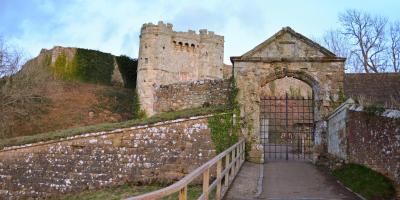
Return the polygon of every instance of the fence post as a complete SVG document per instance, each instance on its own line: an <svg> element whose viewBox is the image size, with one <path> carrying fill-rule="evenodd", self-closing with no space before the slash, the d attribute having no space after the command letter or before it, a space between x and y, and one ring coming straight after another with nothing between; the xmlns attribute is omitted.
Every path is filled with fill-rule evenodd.
<svg viewBox="0 0 400 200"><path fill-rule="evenodd" d="M236 148L236 152L238 160L237 158L236 163L236 175L239 171L241 160L241 156L240 149L241 145L239 144Z"/></svg>
<svg viewBox="0 0 400 200"><path fill-rule="evenodd" d="M235 167L236 163L235 158L236 158L235 154L236 150L235 152L236 149L233 149L232 152L232 159L231 163L232 161L231 173L232 181L235 176L236 166Z"/></svg>
<svg viewBox="0 0 400 200"><path fill-rule="evenodd" d="M210 169L208 166L207 171L206 169L203 173L203 189L204 199L207 200L209 199L209 173Z"/></svg>
<svg viewBox="0 0 400 200"><path fill-rule="evenodd" d="M225 163L225 169L228 169L225 175L225 184L226 190L228 189L229 181L229 175L230 169L229 171L228 167L230 163L229 158L230 158L230 154L228 153L225 158L226 158Z"/></svg>
<svg viewBox="0 0 400 200"><path fill-rule="evenodd" d="M179 200L187 200L187 185L181 189L179 193Z"/></svg>
<svg viewBox="0 0 400 200"><path fill-rule="evenodd" d="M240 145L240 154L241 160L240 158L241 162L243 162L244 159L243 154L243 148L244 144L242 142Z"/></svg>
<svg viewBox="0 0 400 200"><path fill-rule="evenodd" d="M222 168L222 159L220 160L218 160L217 165L217 181L216 196L216 200L220 200L221 198L221 190L222 174L221 176Z"/></svg>
<svg viewBox="0 0 400 200"><path fill-rule="evenodd" d="M243 142L242 153L243 159L243 163L245 161L246 157L245 158L246 152L246 144L244 140Z"/></svg>

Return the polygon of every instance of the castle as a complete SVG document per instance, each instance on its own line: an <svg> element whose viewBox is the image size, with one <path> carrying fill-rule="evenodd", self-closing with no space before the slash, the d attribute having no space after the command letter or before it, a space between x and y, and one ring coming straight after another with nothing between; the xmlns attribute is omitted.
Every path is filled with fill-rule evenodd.
<svg viewBox="0 0 400 200"><path fill-rule="evenodd" d="M156 114L154 110L155 90L158 86L181 82L185 82L210 79L208 80L223 79L224 36L217 35L213 32L206 29L199 30L199 34L192 30L185 32L177 32L172 29L172 24L166 24L161 21L156 25L151 23L143 24L141 29L138 61L137 80L137 90L142 109L150 116Z"/></svg>

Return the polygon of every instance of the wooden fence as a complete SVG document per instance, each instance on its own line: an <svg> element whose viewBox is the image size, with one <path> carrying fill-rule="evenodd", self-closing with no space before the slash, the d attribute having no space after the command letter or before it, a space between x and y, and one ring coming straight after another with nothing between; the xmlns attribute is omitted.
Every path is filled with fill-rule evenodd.
<svg viewBox="0 0 400 200"><path fill-rule="evenodd" d="M124 200L147 200L160 199L168 196L177 192L179 192L179 200L187 200L188 185L201 175L203 176L202 181L203 181L202 186L203 190L201 195L198 200L209 200L209 195L215 188L215 199L218 200L222 199L229 188L232 182L245 160L245 140L241 139L240 141L229 148L193 171L189 174L179 181L165 188L145 194L139 196L131 197ZM216 163L216 177L214 181L210 184L210 170Z"/></svg>

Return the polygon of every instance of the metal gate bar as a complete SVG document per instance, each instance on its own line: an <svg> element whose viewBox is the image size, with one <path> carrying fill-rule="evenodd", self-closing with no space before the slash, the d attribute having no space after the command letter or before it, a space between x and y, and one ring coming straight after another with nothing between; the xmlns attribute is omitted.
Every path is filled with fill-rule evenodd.
<svg viewBox="0 0 400 200"><path fill-rule="evenodd" d="M260 106L260 134L261 140L264 146L264 155L266 160L307 160L311 159L313 144L313 137L314 125L313 121L314 117L313 108L313 102L311 98L303 98L289 97L286 93L286 97L265 97L261 99Z"/></svg>

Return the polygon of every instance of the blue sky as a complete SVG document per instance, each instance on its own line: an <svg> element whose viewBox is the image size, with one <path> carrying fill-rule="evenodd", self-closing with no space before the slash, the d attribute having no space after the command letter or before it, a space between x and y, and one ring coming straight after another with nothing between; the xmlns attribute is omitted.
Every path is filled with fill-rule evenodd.
<svg viewBox="0 0 400 200"><path fill-rule="evenodd" d="M290 26L298 32L312 38L320 38L325 31L339 27L338 14L348 9L355 9L385 16L391 21L400 20L400 0L394 0L272 0L248 1L224 0L179 1L121 0L0 0L0 36L11 44L23 49L28 57L36 56L42 48L50 48L56 45L87 48L99 50L117 55L123 54L133 57L137 57L138 53L139 33L141 25L148 22L156 23L160 20L172 23L177 31L197 30L205 27L225 37L225 62L230 64L229 57L241 55L266 39L285 26Z"/></svg>

